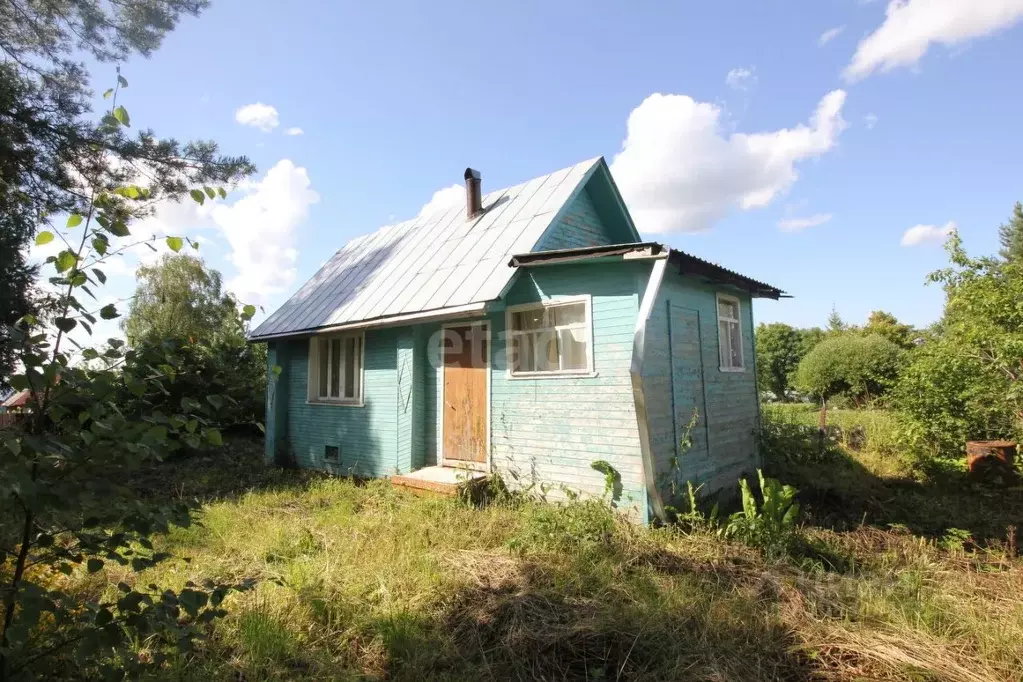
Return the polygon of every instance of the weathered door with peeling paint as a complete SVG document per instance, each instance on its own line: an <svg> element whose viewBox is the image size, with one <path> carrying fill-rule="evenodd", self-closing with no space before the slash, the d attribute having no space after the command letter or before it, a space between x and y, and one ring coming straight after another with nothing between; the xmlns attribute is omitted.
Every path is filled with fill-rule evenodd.
<svg viewBox="0 0 1023 682"><path fill-rule="evenodd" d="M443 457L446 464L484 464L486 460L488 405L487 384L488 362L488 350L487 328L482 324L446 328L444 334L443 375Z"/></svg>

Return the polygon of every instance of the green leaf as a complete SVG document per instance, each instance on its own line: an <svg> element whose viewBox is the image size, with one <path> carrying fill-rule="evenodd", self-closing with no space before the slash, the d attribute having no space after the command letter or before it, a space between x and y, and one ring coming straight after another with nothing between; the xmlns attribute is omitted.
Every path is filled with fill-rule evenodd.
<svg viewBox="0 0 1023 682"><path fill-rule="evenodd" d="M103 94L103 98L105 99L109 99L113 94L114 90L113 88L108 88Z"/></svg>
<svg viewBox="0 0 1023 682"><path fill-rule="evenodd" d="M96 558L90 558L87 562L87 569L89 573L93 573L97 572L102 569L104 565L104 561Z"/></svg>
<svg viewBox="0 0 1023 682"><path fill-rule="evenodd" d="M83 218L79 213L74 213L69 216L66 225L67 228L71 228L75 227L79 225L83 222Z"/></svg>
<svg viewBox="0 0 1023 682"><path fill-rule="evenodd" d="M48 231L41 231L36 237L35 243L37 246L41 246L51 242L54 240L54 236L52 232Z"/></svg>
<svg viewBox="0 0 1023 682"><path fill-rule="evenodd" d="M208 596L206 593L186 588L179 593L178 600L183 609L193 618L197 615L198 611L206 605L208 601Z"/></svg>
<svg viewBox="0 0 1023 682"><path fill-rule="evenodd" d="M130 127L130 118L128 112L123 106L119 106L113 110L112 115L118 122L126 127Z"/></svg>
<svg viewBox="0 0 1023 682"><path fill-rule="evenodd" d="M119 315L114 304L110 304L103 306L100 310L100 317L105 320L114 319L119 316Z"/></svg>
<svg viewBox="0 0 1023 682"><path fill-rule="evenodd" d="M201 190L197 189L193 189L189 192L192 199L201 205L204 204L206 196Z"/></svg>
<svg viewBox="0 0 1023 682"><path fill-rule="evenodd" d="M271 370L275 377L279 377L281 375L282 371L282 367L279 365L275 364L272 368L272 370Z"/></svg>
<svg viewBox="0 0 1023 682"><path fill-rule="evenodd" d="M183 241L181 237L170 236L166 238L167 246L176 253L180 251L183 245Z"/></svg>
<svg viewBox="0 0 1023 682"><path fill-rule="evenodd" d="M221 199L226 198L227 194L226 190L222 187L218 187L217 190L218 195L219 195Z"/></svg>
<svg viewBox="0 0 1023 682"><path fill-rule="evenodd" d="M118 74L118 83L121 88L126 88L128 87L128 83L126 79L122 76Z"/></svg>
<svg viewBox="0 0 1023 682"><path fill-rule="evenodd" d="M221 409L223 405L223 399L219 395L211 394L206 396L207 401L217 410Z"/></svg>
<svg viewBox="0 0 1023 682"><path fill-rule="evenodd" d="M256 312L256 306L249 304L243 307L242 317L247 320L252 318Z"/></svg>
<svg viewBox="0 0 1023 682"><path fill-rule="evenodd" d="M203 188L207 196L211 199L215 199L216 197L216 193L214 189L209 187L205 187Z"/></svg>
<svg viewBox="0 0 1023 682"><path fill-rule="evenodd" d="M209 443L213 445L218 447L222 445L222 437L220 431L217 429L206 429L205 436Z"/></svg>
<svg viewBox="0 0 1023 682"><path fill-rule="evenodd" d="M138 199L140 195L139 188L134 186L126 186L115 189L114 193L127 198L134 199Z"/></svg>
<svg viewBox="0 0 1023 682"><path fill-rule="evenodd" d="M107 608L101 608L97 613L95 619L95 625L98 627L104 627L113 621L113 615Z"/></svg>
<svg viewBox="0 0 1023 682"><path fill-rule="evenodd" d="M126 225L123 221L114 221L107 229L116 236L121 237L129 236L130 232Z"/></svg>
<svg viewBox="0 0 1023 682"><path fill-rule="evenodd" d="M109 241L105 235L97 234L92 240L92 245L95 251L101 256L106 254L109 243Z"/></svg>
<svg viewBox="0 0 1023 682"><path fill-rule="evenodd" d="M92 271L93 273L100 282L105 284L107 279L105 273L101 270L97 268L93 268Z"/></svg>
<svg viewBox="0 0 1023 682"><path fill-rule="evenodd" d="M64 317L58 317L53 321L56 327L63 332L69 332L77 326L77 322L76 320Z"/></svg>
<svg viewBox="0 0 1023 682"><path fill-rule="evenodd" d="M61 273L66 271L73 267L78 262L76 257L70 250L64 250L55 258L55 264L57 272Z"/></svg>

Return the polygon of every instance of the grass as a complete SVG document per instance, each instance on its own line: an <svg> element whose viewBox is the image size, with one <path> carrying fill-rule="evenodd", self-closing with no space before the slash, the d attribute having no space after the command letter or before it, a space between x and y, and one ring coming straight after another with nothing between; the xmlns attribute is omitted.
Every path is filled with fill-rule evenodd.
<svg viewBox="0 0 1023 682"><path fill-rule="evenodd" d="M967 532L974 542L1008 541L1015 525L1023 532L1023 491L1019 487L1004 489L968 482L963 461L929 460L908 456L899 444L898 425L893 414L882 410L828 410L829 438L822 449L816 438L818 413L816 407L804 404L764 405L764 443L768 469L774 476L801 489L800 499L815 525L848 530L868 523L881 528L902 528L930 538L941 538L955 528Z"/></svg>
<svg viewBox="0 0 1023 682"><path fill-rule="evenodd" d="M170 463L138 483L148 493L201 499L200 524L157 539L157 546L174 558L137 575L112 566L94 575L69 578L69 589L103 591L119 580L170 587L207 578L258 578L258 588L227 597L228 614L197 655L176 660L166 671L166 679L201 680L353 679L525 680L784 680L811 679L1023 680L1023 564L1004 542L982 547L956 538L920 537L903 527L810 525L803 529L806 551L780 562L769 562L753 549L721 540L712 529L639 528L618 519L601 504L581 502L559 507L506 498L482 507L396 491L385 481L360 482L260 467L258 445L238 441L221 456ZM812 503L811 520L824 508ZM884 473L870 473L884 484Z"/></svg>

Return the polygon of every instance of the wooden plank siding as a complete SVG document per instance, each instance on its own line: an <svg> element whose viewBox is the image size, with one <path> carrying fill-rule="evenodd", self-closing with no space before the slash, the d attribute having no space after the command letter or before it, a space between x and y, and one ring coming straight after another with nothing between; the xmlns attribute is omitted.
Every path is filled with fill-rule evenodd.
<svg viewBox="0 0 1023 682"><path fill-rule="evenodd" d="M324 470L343 475L351 474L370 477L392 475L399 466L398 372L397 366L399 338L403 329L368 330L365 335L363 406L315 404L307 401L309 343L307 338L276 343L288 346L288 361L280 378L287 384L288 396L287 435L288 448L296 464L301 467ZM336 463L324 461L324 449L326 445L340 446L340 461Z"/></svg>
<svg viewBox="0 0 1023 682"><path fill-rule="evenodd" d="M622 476L621 506L641 518L646 518L646 499L635 410L629 373L639 294L647 279L650 265L634 263L588 264L541 267L522 272L508 294L507 303L511 305L568 296L591 295L591 303L595 377L512 378L507 371L506 315L503 311L489 316L493 326L491 467L512 486L547 483L550 498L564 497L562 486L576 492L598 495L604 492L604 477L590 466L597 460L607 460Z"/></svg>
<svg viewBox="0 0 1023 682"><path fill-rule="evenodd" d="M758 403L753 357L753 326L750 297L745 293L716 288L677 274L668 269L646 329L646 356L643 368L644 393L648 407L652 455L656 465L655 479L663 495L670 472L670 461L677 451L677 444L695 409L700 413L691 448L680 456L678 478L704 485L703 494L724 490L730 494L737 489L737 479L759 464L755 433L758 423ZM743 351L745 370L740 372L721 371L719 363L716 295L719 291L740 299Z"/></svg>
<svg viewBox="0 0 1023 682"><path fill-rule="evenodd" d="M583 188L558 220L541 240L534 251L552 250L594 246L614 243L599 216L588 189Z"/></svg>

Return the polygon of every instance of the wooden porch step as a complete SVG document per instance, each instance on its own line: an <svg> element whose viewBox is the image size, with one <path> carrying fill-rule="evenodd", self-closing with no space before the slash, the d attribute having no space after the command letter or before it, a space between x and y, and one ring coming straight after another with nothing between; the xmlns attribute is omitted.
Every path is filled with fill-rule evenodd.
<svg viewBox="0 0 1023 682"><path fill-rule="evenodd" d="M447 496L457 496L464 488L478 484L486 478L486 474L482 472L454 467L431 466L422 468L407 474L391 476L392 485L409 489L415 491L424 491Z"/></svg>

